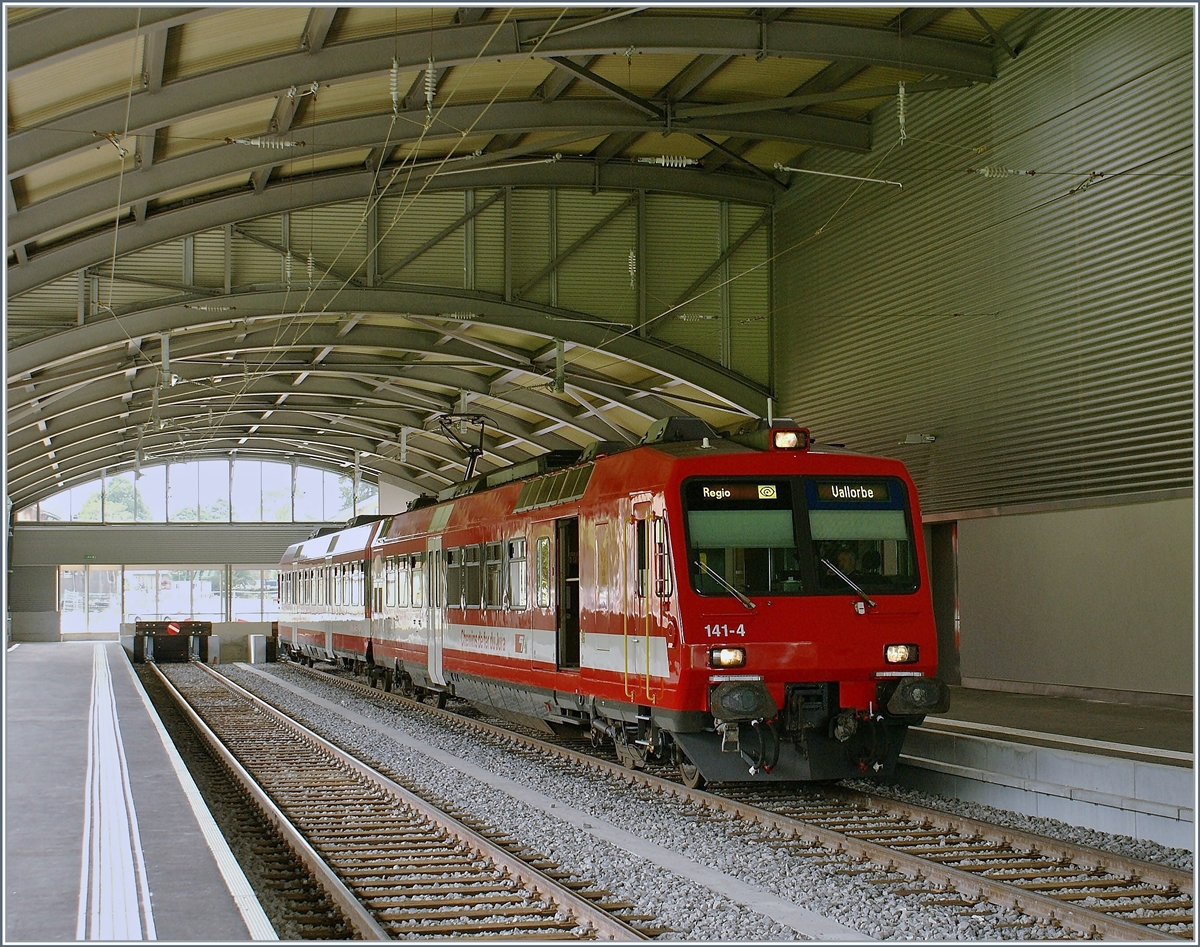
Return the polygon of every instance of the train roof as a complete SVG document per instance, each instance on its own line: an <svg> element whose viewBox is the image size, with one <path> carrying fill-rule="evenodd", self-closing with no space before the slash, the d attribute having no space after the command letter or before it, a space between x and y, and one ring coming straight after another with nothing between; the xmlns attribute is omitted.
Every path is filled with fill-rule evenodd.
<svg viewBox="0 0 1200 947"><path fill-rule="evenodd" d="M656 422L638 444L600 440L581 450L558 450L454 484L435 495L423 493L408 504L407 513L438 506L461 497L487 492L509 484L522 483L512 510L521 512L582 498L596 461L604 457L646 447L673 458L756 453L768 450L773 431L796 431L802 435L804 448L816 454L841 454L866 457L839 444L812 444L806 429L798 428L791 419L783 418L770 422L760 419L749 420L730 430L718 431L699 418L671 417ZM339 553L364 552L390 532L394 514L359 518L347 526L324 529L315 536L289 548L280 565L303 561L318 561Z"/></svg>
<svg viewBox="0 0 1200 947"><path fill-rule="evenodd" d="M284 565L303 560L307 561L322 560L328 556L352 552L361 553L370 547L373 536L385 516L372 516L368 522L329 531L322 530L319 535L289 547L280 564Z"/></svg>

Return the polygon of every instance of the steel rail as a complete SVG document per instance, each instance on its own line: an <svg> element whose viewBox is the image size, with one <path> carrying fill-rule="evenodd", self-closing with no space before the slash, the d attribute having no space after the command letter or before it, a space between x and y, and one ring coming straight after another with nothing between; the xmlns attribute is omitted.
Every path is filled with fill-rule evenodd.
<svg viewBox="0 0 1200 947"><path fill-rule="evenodd" d="M149 663L159 680L223 764L229 769L252 797L268 819L273 824L303 863L342 911L351 926L365 940L387 940L391 939L366 908L225 745L217 736L160 669L154 663Z"/></svg>
<svg viewBox="0 0 1200 947"><path fill-rule="evenodd" d="M1083 934L1122 941L1176 941L1189 939L1147 927L1045 895L832 830L702 790L690 790L679 783L484 722L434 708L426 704L315 669L293 664L315 678L333 681L379 698L390 699L437 716L444 716L499 738L520 742L603 773L729 813L818 842L830 848L893 869L915 879L922 879L953 887L961 893L1043 919L1055 921ZM1028 841L1034 851L1051 850L1074 862L1078 855L1081 871L1097 866L1111 872L1118 864L1127 877L1142 878L1190 892L1193 887L1190 874L1136 859L1116 857L1096 849L1018 831L972 819L945 814L864 794L878 808L898 813L909 811L923 819L926 811L943 822L968 827L987 839Z"/></svg>
<svg viewBox="0 0 1200 947"><path fill-rule="evenodd" d="M531 889L546 894L581 920L589 923L600 937L624 941L647 940L646 935L593 904L455 818L442 811L284 713L207 665L197 665L229 689L321 751L385 790L447 832L461 839Z"/></svg>
<svg viewBox="0 0 1200 947"><path fill-rule="evenodd" d="M1043 836L1013 828L1003 827L968 817L955 815L911 803L892 800L869 793L837 788L826 788L827 794L844 796L847 800L862 801L875 808L918 821L923 821L943 830L973 830L979 834L1000 832L1005 841L1038 850L1043 856L1069 860L1082 868L1122 874L1166 888L1173 888L1194 897L1194 877L1191 873L1142 860L1118 856L1100 849Z"/></svg>

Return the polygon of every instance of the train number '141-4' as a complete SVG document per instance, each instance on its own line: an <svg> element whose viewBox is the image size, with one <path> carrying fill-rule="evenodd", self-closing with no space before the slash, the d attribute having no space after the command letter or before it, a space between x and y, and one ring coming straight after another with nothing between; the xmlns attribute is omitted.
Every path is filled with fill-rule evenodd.
<svg viewBox="0 0 1200 947"><path fill-rule="evenodd" d="M739 623L735 628L726 623L705 624L705 629L707 637L712 638L720 638L745 635L745 630L744 623Z"/></svg>

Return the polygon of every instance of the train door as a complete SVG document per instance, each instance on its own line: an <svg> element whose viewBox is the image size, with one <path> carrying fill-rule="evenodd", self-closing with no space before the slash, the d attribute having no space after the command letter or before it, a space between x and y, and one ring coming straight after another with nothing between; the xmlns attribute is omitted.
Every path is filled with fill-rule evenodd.
<svg viewBox="0 0 1200 947"><path fill-rule="evenodd" d="M427 623L428 665L429 677L435 684L446 685L442 663L445 610L445 565L441 550L441 536L428 538L426 559L428 572L427 593Z"/></svg>
<svg viewBox="0 0 1200 947"><path fill-rule="evenodd" d="M579 532L578 516L556 520L556 534L558 555L557 570L557 665L559 669L576 670L580 664L580 601Z"/></svg>

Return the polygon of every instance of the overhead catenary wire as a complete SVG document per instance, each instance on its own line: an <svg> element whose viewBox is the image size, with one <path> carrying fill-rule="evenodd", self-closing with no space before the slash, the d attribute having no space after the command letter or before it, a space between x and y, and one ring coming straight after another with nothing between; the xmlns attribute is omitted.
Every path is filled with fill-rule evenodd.
<svg viewBox="0 0 1200 947"><path fill-rule="evenodd" d="M988 177L993 176L995 175L989 175L981 171L977 171L976 173L980 173L983 177ZM112 287L110 283L109 292L109 298L111 304L112 296ZM918 139L909 139L909 141L913 141ZM957 169L960 173L963 169ZM118 212L120 205L118 201L118 203ZM1091 179L1090 178L1088 183L1090 183ZM1044 172L1047 173L1052 173L1050 172ZM389 187L390 185L391 181L390 183L389 181ZM1082 172L1085 173L1089 173L1087 172ZM310 254L311 256L311 252L310 250ZM1087 184L1084 185L1087 186ZM736 278L738 277L733 277Z"/></svg>
<svg viewBox="0 0 1200 947"><path fill-rule="evenodd" d="M313 313L298 335L290 342L291 347L298 344L306 331L316 324L317 320L328 311L336 299L349 283L351 277L346 277L318 312ZM394 228L407 210L403 202L407 194L408 184L411 178L411 173L403 185L397 211L387 229L377 236L376 242L365 251L367 255L373 253ZM514 78L515 74L509 76L493 95L468 129L462 132L463 140L485 115ZM506 22L512 10L508 9L498 23L492 33L480 46L480 50L466 68L470 69L479 62L485 50ZM404 165L408 160L407 156L401 166L394 170L387 182L370 203L376 206L404 171ZM303 312L303 307L311 297L318 287L311 287L306 296L305 300L291 318L286 321L286 325L279 325L280 333L287 331L287 328L296 324ZM247 391L252 383L253 376L248 372L244 386L231 402L222 417L222 422L235 408L239 397ZM328 265L327 270L331 271L348 247L355 234L351 234L338 252L333 261ZM433 121L421 132L408 157L415 159L428 127L432 127ZM423 193L438 172L435 168L435 172L425 177L421 189L413 196L413 201ZM567 10L563 9L547 31L547 35L561 19ZM269 367L265 359L255 367L255 373ZM453 90L444 104L437 110L438 114L447 107L453 96ZM453 156L453 150L439 163L439 167ZM531 56L540 45L541 39L530 51ZM275 363L285 356L281 351L275 358ZM364 260L351 272L357 272L365 262L366 256ZM366 213L359 223L360 228L365 222ZM408 207L414 206L410 200Z"/></svg>

